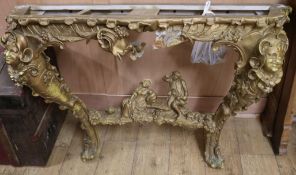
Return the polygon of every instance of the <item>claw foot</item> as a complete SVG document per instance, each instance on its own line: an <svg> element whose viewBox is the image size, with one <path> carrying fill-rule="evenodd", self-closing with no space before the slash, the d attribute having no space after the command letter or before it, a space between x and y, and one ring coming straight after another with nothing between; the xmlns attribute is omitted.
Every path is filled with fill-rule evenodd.
<svg viewBox="0 0 296 175"><path fill-rule="evenodd" d="M94 159L96 155L97 149L97 147L98 143L96 142L91 141L91 140L86 134L83 139L83 150L81 154L81 158L83 162Z"/></svg>

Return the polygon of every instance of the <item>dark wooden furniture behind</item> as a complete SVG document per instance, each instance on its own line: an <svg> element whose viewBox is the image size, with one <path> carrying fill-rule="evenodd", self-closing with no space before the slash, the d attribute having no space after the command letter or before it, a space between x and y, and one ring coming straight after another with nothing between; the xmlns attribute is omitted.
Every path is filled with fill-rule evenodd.
<svg viewBox="0 0 296 175"><path fill-rule="evenodd" d="M265 110L262 115L262 120L263 124L264 132L270 139L273 149L276 154L285 154L287 151L288 142L290 133L292 129L293 116L296 114L296 78L295 74L296 66L296 33L295 29L296 23L296 2L291 1L291 6L293 7L293 11L290 16L291 22L285 25L285 29L287 33L289 40L289 49L287 52L284 67L284 76L280 84L276 86L273 92L269 95L267 103Z"/></svg>
<svg viewBox="0 0 296 175"><path fill-rule="evenodd" d="M33 97L30 90L27 88L16 87L10 79L8 75L6 66L3 59L1 57L0 62L0 164L11 164L19 166L24 165L45 165L51 152L60 129L65 117L66 112L59 110L57 105L53 104L46 104L38 97Z"/></svg>

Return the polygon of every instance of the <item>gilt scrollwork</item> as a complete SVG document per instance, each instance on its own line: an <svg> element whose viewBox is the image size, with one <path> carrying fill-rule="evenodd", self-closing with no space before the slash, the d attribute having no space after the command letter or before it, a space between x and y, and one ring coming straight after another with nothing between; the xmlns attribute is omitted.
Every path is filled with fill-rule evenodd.
<svg viewBox="0 0 296 175"><path fill-rule="evenodd" d="M109 28L105 26L96 26L90 27L85 24L75 24L67 22L64 24L59 24L61 25L53 24L41 25L35 24L27 25L21 27L22 33L29 37L35 38L40 41L45 48L47 44L58 45L62 47L64 42L69 42L78 41L86 39L87 41L91 39L97 39L100 47L107 51L112 53L113 55L121 60L124 55L129 54L129 56L133 61L139 58L143 55L145 43L137 41L130 42L126 39L129 35L129 32L127 28L122 26L117 26L113 28Z"/></svg>
<svg viewBox="0 0 296 175"><path fill-rule="evenodd" d="M0 42L5 48L5 58L10 76L19 86L24 85L30 87L34 96L42 96L48 103L53 102L59 104L61 109L69 109L80 120L82 129L85 131L84 144L82 155L83 160L93 159L96 154L99 139L93 126L101 124L124 124L134 122L144 123L154 122L160 125L165 123L192 129L204 128L206 132L205 160L212 168L221 168L223 164L223 159L220 152L219 141L221 131L225 122L230 116L234 116L237 112L242 111L262 97L271 92L274 86L279 83L283 75L282 67L286 50L288 46L288 40L282 25L289 20L288 14L291 8L285 7L271 7L269 15L230 17L217 16L207 17L196 16L192 17L156 17L134 18L129 16L121 17L102 17L77 15L63 16L22 15L14 14L8 16L7 21L9 25L7 32L3 35ZM63 47L66 42L96 39L100 47L121 59L128 54L133 61L143 54L144 43L128 41L130 30L141 32L150 31L157 32L155 48L170 47L188 41L211 41L213 50L222 45L230 46L240 55L235 67L235 76L232 86L215 113L204 113L194 112L186 107L189 96L186 84L179 71L175 71L163 77L164 81L168 83L169 91L166 98L159 97L151 87L152 82L148 79L141 81L130 97L124 99L120 107L111 107L103 111L98 111L91 109L87 109L86 105L77 97L73 95L58 72L56 67L50 64L50 58L43 52L47 47L54 46Z"/></svg>
<svg viewBox="0 0 296 175"><path fill-rule="evenodd" d="M39 52L35 39L29 39L21 34L16 32L7 32L1 39L1 43L5 48L5 60L8 66L8 72L12 80L14 80L18 86L24 85L32 88L32 96L40 96L44 98L47 103L55 102L60 105L60 109L69 109L81 122L81 127L85 130L84 145L84 149L82 153L82 159L86 160L94 158L97 148L98 142L98 138L94 129L90 124L88 118L89 112L86 108L85 104L78 98L70 93L69 89L62 78L60 77L56 67L49 63L50 58L45 55L44 52Z"/></svg>
<svg viewBox="0 0 296 175"><path fill-rule="evenodd" d="M132 60L135 60L143 55L143 48L145 45L145 43L134 42L130 43L127 41L126 37L130 36L129 35L127 28L118 26L116 26L116 27L112 29L106 28L100 28L97 33L97 38L99 43L101 47L102 48L106 50L111 52L113 55L121 60L122 56L126 55L127 53L131 54L129 55Z"/></svg>

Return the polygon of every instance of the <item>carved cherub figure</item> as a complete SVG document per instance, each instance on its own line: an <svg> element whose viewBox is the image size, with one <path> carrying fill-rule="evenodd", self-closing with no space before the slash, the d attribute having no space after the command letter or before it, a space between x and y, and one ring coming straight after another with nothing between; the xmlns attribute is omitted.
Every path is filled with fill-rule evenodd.
<svg viewBox="0 0 296 175"><path fill-rule="evenodd" d="M141 82L140 81L140 86L136 88L131 97L124 100L122 104L122 117L133 117L133 114L138 112L143 111L150 105L156 101L156 93L152 90L150 88L151 84L151 80L146 79Z"/></svg>
<svg viewBox="0 0 296 175"><path fill-rule="evenodd" d="M176 71L173 71L171 75L167 75L164 77L163 78L164 81L168 82L170 87L169 96L167 103L169 107L173 109L177 114L178 116L178 118L182 116L183 116L181 109L186 105L188 96L187 87L185 82L182 78L180 72Z"/></svg>

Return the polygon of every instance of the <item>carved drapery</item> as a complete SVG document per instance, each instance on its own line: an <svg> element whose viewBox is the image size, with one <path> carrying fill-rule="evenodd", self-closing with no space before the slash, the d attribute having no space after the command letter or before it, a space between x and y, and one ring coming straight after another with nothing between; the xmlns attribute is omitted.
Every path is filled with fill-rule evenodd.
<svg viewBox="0 0 296 175"><path fill-rule="evenodd" d="M288 46L288 40L282 26L288 19L289 7L272 7L268 15L244 17L223 17L219 16L213 17L178 17L168 18L164 17L154 18L113 17L107 16L84 16L80 15L64 16L53 16L31 15L13 13L6 19L10 26L1 39L1 43L5 48L5 57L11 79L15 81L17 85L24 85L31 88L34 96L41 96L48 102L58 103L61 109L69 109L81 122L81 128L85 130L84 147L82 154L82 160L94 159L99 139L94 129L94 125L101 124L123 124L131 122L155 122L159 124L168 123L173 125L196 129L197 128L205 128L207 135L205 158L208 164L214 168L222 167L223 163L219 147L219 137L225 121L230 117L243 110L263 96L271 92L273 87L279 83L283 74L282 67L284 56ZM49 63L49 58L42 52L49 46L58 46L62 49L65 42L95 39L100 47L109 52L120 59L128 53L131 59L135 60L142 55L145 44L137 41L131 42L127 40L130 29L140 32L151 31L178 31L179 35L167 44L162 37L157 38L160 45L165 47L179 44L188 41L213 41L213 49L222 45L230 46L239 53L239 58L236 64L234 81L228 94L220 105L215 113L203 114L186 109L186 103L188 94L185 82L177 70L163 78L168 84L170 88L167 101L159 100L156 94L150 87L151 82L147 80L142 81L132 95L123 101L121 107L107 109L103 111L97 111L87 108L81 100L72 94L62 78L56 68Z"/></svg>

